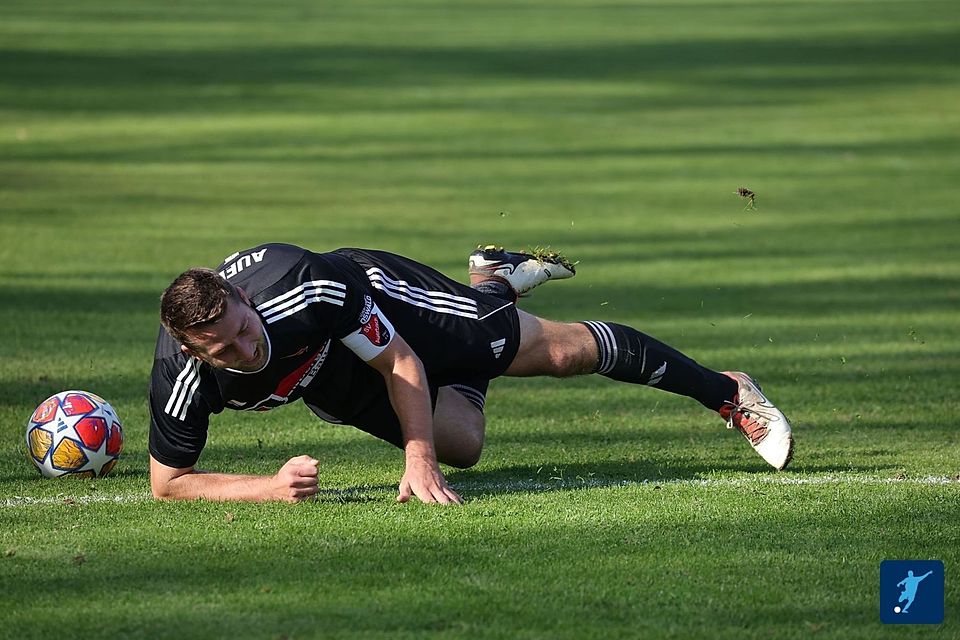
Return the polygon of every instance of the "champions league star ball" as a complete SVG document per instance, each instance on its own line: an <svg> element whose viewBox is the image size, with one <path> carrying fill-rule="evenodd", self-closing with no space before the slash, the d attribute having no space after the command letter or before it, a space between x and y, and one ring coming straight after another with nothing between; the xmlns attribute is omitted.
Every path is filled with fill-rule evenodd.
<svg viewBox="0 0 960 640"><path fill-rule="evenodd" d="M120 420L111 405L95 394L83 391L71 390L53 395L38 406L27 423L26 438L28 454L42 475L51 478L67 476L83 478L101 477L107 475L115 465L123 446L123 434Z"/></svg>

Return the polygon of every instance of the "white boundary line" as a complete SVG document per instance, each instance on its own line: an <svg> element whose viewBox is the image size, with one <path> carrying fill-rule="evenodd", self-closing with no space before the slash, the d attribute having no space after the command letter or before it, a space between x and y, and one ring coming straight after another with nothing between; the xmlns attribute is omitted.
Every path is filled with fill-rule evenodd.
<svg viewBox="0 0 960 640"><path fill-rule="evenodd" d="M651 479L635 480L605 480L601 478L565 477L554 476L544 480L532 479L497 482L478 481L473 483L468 479L454 483L454 488L472 492L512 491L543 491L547 490L637 486L747 487L761 485L787 486L800 485L912 485L930 486L960 485L960 479L946 476L894 477L831 475L819 476L805 476L772 475L766 476L727 478ZM154 500L149 493L136 494L71 496L66 494L37 498L26 496L15 496L5 499L0 505L4 507L15 507L39 505L80 505L109 503L126 504L149 502ZM348 496L381 490L375 487L360 487L344 489L321 489L321 496L339 495Z"/></svg>
<svg viewBox="0 0 960 640"><path fill-rule="evenodd" d="M101 494L78 496L73 496L65 494L60 494L50 497L37 498L26 496L14 496L6 499L0 505L7 507L42 505L82 505L98 503L110 503L125 504L152 501L152 496L148 493L138 494L105 495Z"/></svg>

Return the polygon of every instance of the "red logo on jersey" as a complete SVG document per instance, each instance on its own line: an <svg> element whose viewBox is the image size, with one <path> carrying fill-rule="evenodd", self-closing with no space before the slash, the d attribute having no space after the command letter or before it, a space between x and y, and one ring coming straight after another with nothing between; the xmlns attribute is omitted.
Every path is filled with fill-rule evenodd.
<svg viewBox="0 0 960 640"><path fill-rule="evenodd" d="M361 327L360 332L374 345L378 347L386 345L390 339L389 331L386 326L381 325L378 317L375 313L370 316L368 321Z"/></svg>

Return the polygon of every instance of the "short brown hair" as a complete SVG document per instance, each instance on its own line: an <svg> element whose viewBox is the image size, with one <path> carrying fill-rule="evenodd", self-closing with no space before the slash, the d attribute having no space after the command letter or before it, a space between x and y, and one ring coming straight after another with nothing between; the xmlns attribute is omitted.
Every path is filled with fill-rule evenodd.
<svg viewBox="0 0 960 640"><path fill-rule="evenodd" d="M213 270L205 268L191 268L176 278L161 295L161 322L171 336L184 345L191 346L186 333L189 329L219 321L227 310L228 300L241 301L240 295L235 287Z"/></svg>

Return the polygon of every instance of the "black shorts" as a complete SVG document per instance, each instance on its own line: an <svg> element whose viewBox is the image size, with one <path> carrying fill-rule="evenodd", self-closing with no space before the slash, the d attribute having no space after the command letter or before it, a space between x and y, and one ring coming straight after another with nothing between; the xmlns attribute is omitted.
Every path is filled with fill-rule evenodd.
<svg viewBox="0 0 960 640"><path fill-rule="evenodd" d="M514 303L478 291L445 276L432 268L401 256L379 251L352 249L342 249L335 252L348 258L357 265L358 273L370 283L372 297L400 335L412 348L424 364L434 406L440 386L450 386L482 411L489 381L503 374L518 352L520 336L518 314ZM316 415L327 421L352 425L400 447L404 446L399 421L389 401L382 376L366 364L358 363L361 369L353 372L356 401L345 402L342 397L337 399L335 411L330 411L321 398L303 397L306 403Z"/></svg>
<svg viewBox="0 0 960 640"><path fill-rule="evenodd" d="M316 416L329 423L350 425L400 448L404 446L401 426L384 387L383 394L365 403L355 415L345 419L332 415L305 399L305 403ZM448 387L461 394L482 413L489 381L479 379L469 384L455 384ZM430 388L432 405L435 409L438 396L439 387L431 383Z"/></svg>

